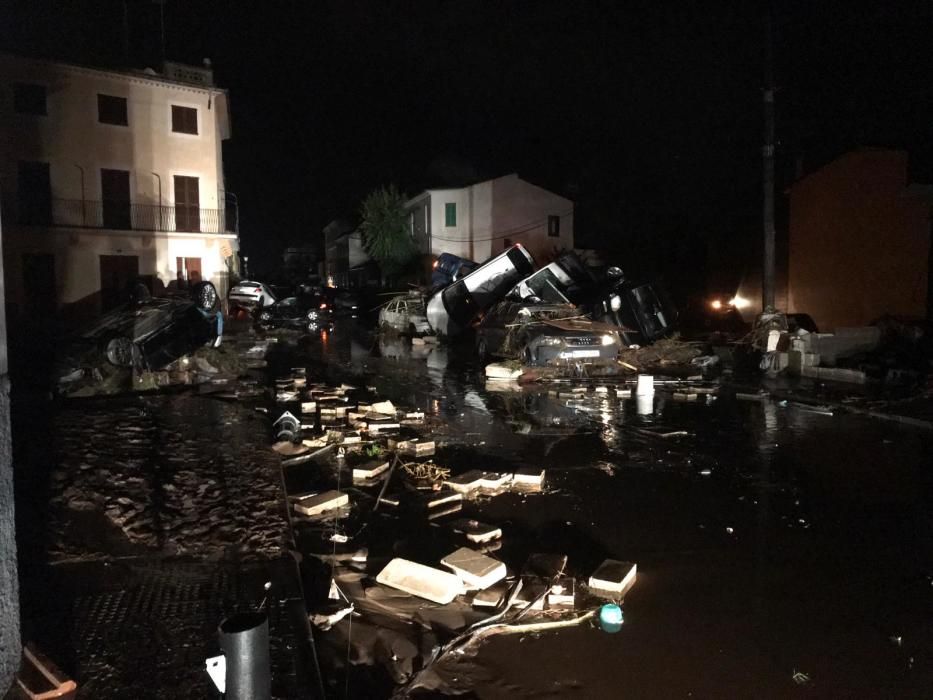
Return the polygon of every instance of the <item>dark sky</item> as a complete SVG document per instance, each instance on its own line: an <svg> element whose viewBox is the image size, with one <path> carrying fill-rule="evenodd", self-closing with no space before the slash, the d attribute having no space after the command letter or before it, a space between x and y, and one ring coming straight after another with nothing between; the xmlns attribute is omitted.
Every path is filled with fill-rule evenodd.
<svg viewBox="0 0 933 700"><path fill-rule="evenodd" d="M616 250L623 266L636 264L669 276L702 274L703 258L714 268L751 253L760 238L763 43L764 3L558 1L256 2L165 0L167 57L197 63L209 55L219 84L231 92L233 139L224 151L228 188L240 197L243 249L258 259L275 260L284 244L312 244L331 217L355 213L360 199L371 188L393 181L410 194L435 183L515 172L573 198L578 204L578 245L599 245ZM779 188L789 185L799 159L808 170L855 145L881 145L909 148L923 180L933 137L931 31L931 2L799 2L774 2ZM123 63L122 1L68 2L0 0L2 46L19 51L107 65ZM129 0L132 65L159 64L158 4Z"/></svg>

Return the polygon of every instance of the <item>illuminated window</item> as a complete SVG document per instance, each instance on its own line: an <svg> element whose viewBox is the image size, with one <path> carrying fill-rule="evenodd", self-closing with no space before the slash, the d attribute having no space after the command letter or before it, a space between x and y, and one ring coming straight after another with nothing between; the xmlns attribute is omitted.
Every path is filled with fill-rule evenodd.
<svg viewBox="0 0 933 700"><path fill-rule="evenodd" d="M46 87L42 85L19 83L13 84L14 100L14 109L17 113L24 114L40 115L41 116L47 115L46 96Z"/></svg>
<svg viewBox="0 0 933 700"><path fill-rule="evenodd" d="M456 203L445 203L445 227L455 227L457 224L457 218Z"/></svg>
<svg viewBox="0 0 933 700"><path fill-rule="evenodd" d="M558 237L560 234L560 217L556 215L549 215L548 218L548 236L553 237Z"/></svg>
<svg viewBox="0 0 933 700"><path fill-rule="evenodd" d="M128 126L127 102L126 98L102 94L98 94L98 121L101 123Z"/></svg>
<svg viewBox="0 0 933 700"><path fill-rule="evenodd" d="M176 133L181 133L194 135L198 134L197 108L192 108L172 105L172 131Z"/></svg>

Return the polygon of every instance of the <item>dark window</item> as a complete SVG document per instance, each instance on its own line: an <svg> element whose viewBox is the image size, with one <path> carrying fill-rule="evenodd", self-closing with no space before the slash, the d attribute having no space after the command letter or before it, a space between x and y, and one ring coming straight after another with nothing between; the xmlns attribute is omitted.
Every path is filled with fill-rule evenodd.
<svg viewBox="0 0 933 700"><path fill-rule="evenodd" d="M102 94L98 94L98 119L100 123L128 126L127 103L126 98Z"/></svg>
<svg viewBox="0 0 933 700"><path fill-rule="evenodd" d="M46 96L46 87L42 85L19 83L13 84L14 98L14 110L18 113L24 114L43 115L47 115Z"/></svg>
<svg viewBox="0 0 933 700"><path fill-rule="evenodd" d="M455 227L457 224L457 216L456 203L445 203L445 227Z"/></svg>
<svg viewBox="0 0 933 700"><path fill-rule="evenodd" d="M114 229L131 229L130 189L129 172L121 170L101 169L102 213L104 227Z"/></svg>
<svg viewBox="0 0 933 700"><path fill-rule="evenodd" d="M193 108L172 105L172 132L198 135L197 109Z"/></svg>
<svg viewBox="0 0 933 700"><path fill-rule="evenodd" d="M560 234L560 216L554 215L549 215L548 218L548 236L553 237L558 237Z"/></svg>
<svg viewBox="0 0 933 700"><path fill-rule="evenodd" d="M199 178L195 177L183 176L174 176L175 198L175 215L176 231L200 232Z"/></svg>
<svg viewBox="0 0 933 700"><path fill-rule="evenodd" d="M51 224L51 201L50 168L48 163L40 162L19 162L17 187L20 222L26 224Z"/></svg>

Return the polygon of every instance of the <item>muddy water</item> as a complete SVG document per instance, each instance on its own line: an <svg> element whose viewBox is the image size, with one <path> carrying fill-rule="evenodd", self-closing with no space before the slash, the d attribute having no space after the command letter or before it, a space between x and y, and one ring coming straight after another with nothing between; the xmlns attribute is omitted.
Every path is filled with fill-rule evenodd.
<svg viewBox="0 0 933 700"><path fill-rule="evenodd" d="M625 624L620 634L608 635L589 627L536 636L500 637L486 643L477 656L443 669L449 684L483 697L783 697L791 695L927 697L933 676L933 435L857 416L828 416L774 403L738 401L725 390L716 398L683 404L659 387L649 415L640 415L634 400L591 393L596 382L577 382L591 391L581 400L549 395L547 391L490 391L465 351L409 347L404 342L378 343L339 327L336 333L302 345L294 354L331 377L369 383L399 404L420 406L443 418L442 437L450 447L442 454L452 468L540 465L548 469L548 493L532 497L503 496L469 505L467 515L504 525L503 560L516 567L529 550L568 553L572 570L584 578L605 556L638 562L639 580L624 602ZM685 431L687 435L662 438L651 432Z"/></svg>

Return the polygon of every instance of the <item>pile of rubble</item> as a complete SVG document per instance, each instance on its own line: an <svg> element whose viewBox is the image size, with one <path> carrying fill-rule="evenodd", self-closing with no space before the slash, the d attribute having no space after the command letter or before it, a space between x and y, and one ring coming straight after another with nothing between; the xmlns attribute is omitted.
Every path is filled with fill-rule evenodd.
<svg viewBox="0 0 933 700"><path fill-rule="evenodd" d="M281 458L293 532L302 563L311 622L319 629L332 667L378 663L385 667L394 683L436 689L445 683L434 671L440 659L491 634L564 627L595 619L602 610L609 630L625 594L635 580L636 568L634 563L608 560L587 578L573 576L565 554L532 554L517 562L496 558L509 538L508 524L484 522L464 514L463 509L506 493L537 494L547 492L546 470L528 464L505 473L476 468L454 470L443 463L445 445L432 439L433 417L418 409L396 407L391 401L380 400L372 387L332 386L309 381L304 367L275 382L276 413L272 448Z"/></svg>

